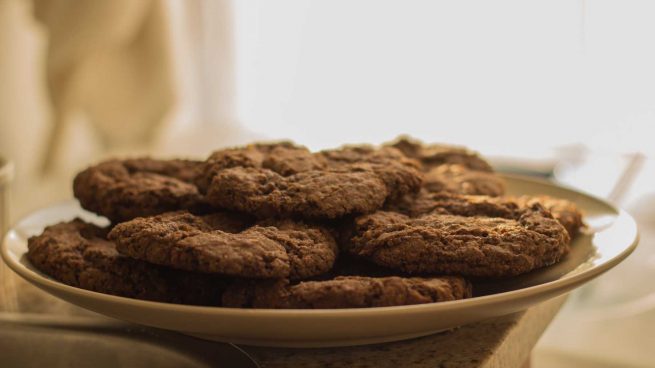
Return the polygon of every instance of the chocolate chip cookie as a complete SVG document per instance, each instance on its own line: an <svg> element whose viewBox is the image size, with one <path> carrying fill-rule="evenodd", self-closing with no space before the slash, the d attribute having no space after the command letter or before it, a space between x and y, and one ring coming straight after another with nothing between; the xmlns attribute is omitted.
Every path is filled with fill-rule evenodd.
<svg viewBox="0 0 655 368"><path fill-rule="evenodd" d="M136 219L119 224L113 228L109 235L110 239L116 242L118 251L127 256L157 264L190 271L221 274L249 278L281 278L302 279L324 273L332 267L337 255L336 242L328 231L323 228L289 220L267 220L253 225L231 213L219 213L203 216L198 216L183 211Z"/></svg>
<svg viewBox="0 0 655 368"><path fill-rule="evenodd" d="M207 200L215 206L249 213L261 218L274 217L294 217L320 219L333 219L352 214L367 213L380 208L387 199L393 199L418 190L421 184L422 177L416 161L407 158L399 151L390 147L378 149L367 146L351 146L340 149L311 153L306 148L287 143L280 144L254 145L243 148L217 151L207 161L204 172L198 184L206 193Z"/></svg>
<svg viewBox="0 0 655 368"><path fill-rule="evenodd" d="M471 286L469 282L460 277L409 278L393 277L383 277L379 278L369 277L347 276L324 281L309 281L291 285L285 280L281 280L262 283L251 283L245 282L237 283L228 287L223 295L223 305L227 307L279 308L309 309L354 308L377 307L419 304L463 299L471 296Z"/></svg>
<svg viewBox="0 0 655 368"><path fill-rule="evenodd" d="M29 239L27 257L37 269L66 284L84 289L121 296L148 300L188 304L219 305L224 280L210 276L168 269L122 256L116 250L114 244L106 239L107 229L76 219L47 227L42 234Z"/></svg>
<svg viewBox="0 0 655 368"><path fill-rule="evenodd" d="M206 206L197 188L193 183L199 175L202 163L197 161L181 160L158 160L146 158L141 159L111 160L92 166L81 172L74 179L73 188L74 194L84 208L106 217L115 222L125 221L140 216L146 216L179 209L196 209Z"/></svg>
<svg viewBox="0 0 655 368"><path fill-rule="evenodd" d="M480 196L468 196L448 195L444 193L413 207L400 212L382 211L356 218L351 229L347 230L346 249L352 254L366 258L380 265L411 273L431 273L454 274L466 276L481 276L502 277L518 275L557 262L568 253L570 238L565 228L539 203L523 206L511 200Z"/></svg>

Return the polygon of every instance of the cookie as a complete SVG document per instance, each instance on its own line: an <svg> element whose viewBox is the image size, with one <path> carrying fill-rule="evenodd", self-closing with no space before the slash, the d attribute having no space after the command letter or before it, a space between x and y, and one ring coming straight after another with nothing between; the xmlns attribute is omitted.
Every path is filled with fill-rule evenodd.
<svg viewBox="0 0 655 368"><path fill-rule="evenodd" d="M420 162L425 173L422 190L435 193L442 192L471 195L480 195L499 196L505 193L505 185L504 180L494 173L490 165L477 153L462 147L435 144L426 145L419 141L406 137L401 137L393 143L389 144L403 152L406 156L415 159Z"/></svg>
<svg viewBox="0 0 655 368"><path fill-rule="evenodd" d="M254 145L239 149L230 149L215 152L207 161L204 173L198 184L201 190L205 190L208 202L215 206L248 213L260 218L277 217L293 217L319 219L334 219L353 214L368 213L380 208L386 200L397 198L408 193L416 192L421 185L422 175L418 169L418 163L407 158L397 150L389 147L378 149L366 146L353 146L340 149L311 153L305 148L286 143L263 145Z"/></svg>
<svg viewBox="0 0 655 368"><path fill-rule="evenodd" d="M324 281L308 281L293 285L284 280L262 283L237 283L228 287L223 295L223 305L227 307L306 309L357 308L395 306L430 303L463 299L471 296L471 286L469 282L460 277L409 278L393 277L383 277L379 278L369 277L347 276Z"/></svg>
<svg viewBox="0 0 655 368"><path fill-rule="evenodd" d="M505 193L505 185L504 180L494 173L487 171L472 170L458 164L444 164L433 168L426 172L424 179L423 187L426 191L436 193L441 192L445 192L470 195L477 195L500 196Z"/></svg>
<svg viewBox="0 0 655 368"><path fill-rule="evenodd" d="M521 211L524 206L513 198L509 197L497 197L470 195L464 195L453 193L443 192L431 193L423 190L414 196L406 196L399 200L388 204L385 209L389 211L398 212L405 214L411 217L416 217L432 213L460 215L463 216L480 216L510 218L515 218L519 216Z"/></svg>
<svg viewBox="0 0 655 368"><path fill-rule="evenodd" d="M280 175L287 176L306 171L324 169L327 163L319 157L314 156L308 149L288 141L272 143L261 143L251 144L244 147L222 149L212 153L202 166L201 175L197 178L196 183L203 193L207 191L214 177L223 170L231 168L264 168L280 173Z"/></svg>
<svg viewBox="0 0 655 368"><path fill-rule="evenodd" d="M111 160L92 166L81 172L74 179L73 188L74 194L83 208L108 218L113 222L119 222L142 216L147 216L180 209L197 209L206 206L194 182L199 174L202 163L197 161L179 160L158 160L146 158L141 159Z"/></svg>
<svg viewBox="0 0 655 368"><path fill-rule="evenodd" d="M352 227L346 231L346 248L349 253L366 258L380 265L414 274L429 273L454 274L466 276L497 277L515 276L560 261L568 252L570 238L565 228L539 203L522 206L511 200L479 196L463 196L440 194L430 203L427 199L419 206L411 207L403 212L381 211L356 218Z"/></svg>
<svg viewBox="0 0 655 368"><path fill-rule="evenodd" d="M527 196L509 197L522 206L530 206L535 203L539 203L552 213L553 217L559 221L567 230L571 239L579 233L580 229L584 227L582 211L571 201L543 195L539 196Z"/></svg>
<svg viewBox="0 0 655 368"><path fill-rule="evenodd" d="M347 170L356 172L363 171L372 171L383 181L387 190L387 201L399 198L406 194L417 192L422 183L423 176L420 172L420 166L418 162L405 156L399 151L391 147L374 148L368 145L352 145L330 150L325 150L317 153L318 157L323 157L328 163L328 167L334 170Z"/></svg>
<svg viewBox="0 0 655 368"><path fill-rule="evenodd" d="M178 159L163 160L147 158L136 158L134 159L127 159L122 161L123 164L128 171L133 173L140 172L146 172L174 178L189 183L193 183L201 172L202 165L202 161Z"/></svg>
<svg viewBox="0 0 655 368"><path fill-rule="evenodd" d="M543 195L539 196L507 196L492 198L485 196L470 196L447 193L429 193L422 190L417 196L408 196L387 206L389 210L401 212L415 217L432 212L447 214L456 214L468 216L481 215L495 217L513 218L518 216L519 212L538 203L551 213L554 218L563 225L572 239L584 225L580 209L572 202L566 200Z"/></svg>
<svg viewBox="0 0 655 368"><path fill-rule="evenodd" d="M420 161L426 171L438 166L449 164L455 164L467 168L471 170L480 171L492 172L493 170L488 162L483 159L478 153L463 147L441 144L431 144L427 145L418 140L405 136L401 136L394 142L387 144L399 150L408 157Z"/></svg>
<svg viewBox="0 0 655 368"><path fill-rule="evenodd" d="M269 220L252 225L230 213L219 213L203 216L198 216L182 211L163 214L151 217L139 218L116 225L109 234L109 238L116 242L118 251L127 256L152 263L189 271L220 274L250 278L281 278L302 279L324 273L332 267L337 255L337 247L335 241L328 231L323 228L289 220Z"/></svg>
<svg viewBox="0 0 655 368"><path fill-rule="evenodd" d="M46 274L66 284L93 291L132 298L175 303L207 305L219 305L224 280L210 276L168 269L122 256L115 250L115 244L106 239L107 230L75 218L73 221L60 223L46 228L41 235L31 237L28 241L28 258L35 267Z"/></svg>

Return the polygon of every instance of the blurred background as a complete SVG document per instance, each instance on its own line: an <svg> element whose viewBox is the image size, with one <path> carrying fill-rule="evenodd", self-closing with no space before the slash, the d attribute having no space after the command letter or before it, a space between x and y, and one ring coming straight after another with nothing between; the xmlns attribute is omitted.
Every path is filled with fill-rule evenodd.
<svg viewBox="0 0 655 368"><path fill-rule="evenodd" d="M651 281L655 275L655 173L653 161L655 143L655 3L648 1L560 0L536 2L516 1L357 1L97 0L0 0L0 156L13 161L16 171L11 198L11 221L34 209L71 197L70 183L76 171L106 156L141 154L205 157L214 149L260 139L290 138L315 149L357 142L384 142L404 133L429 141L468 145L491 158L497 169L543 176L602 196L628 209L638 219L643 241L633 257L588 289L575 293L542 339L534 354L534 366L591 367L650 367L655 358L649 331L655 326L655 296Z"/></svg>

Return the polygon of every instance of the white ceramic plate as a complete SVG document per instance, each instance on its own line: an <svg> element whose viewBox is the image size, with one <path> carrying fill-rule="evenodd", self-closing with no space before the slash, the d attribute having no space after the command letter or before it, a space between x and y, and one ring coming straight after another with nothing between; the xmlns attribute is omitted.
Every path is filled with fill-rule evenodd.
<svg viewBox="0 0 655 368"><path fill-rule="evenodd" d="M112 296L68 286L52 279L33 268L25 258L28 237L40 233L44 226L78 216L104 225L102 219L82 210L72 201L37 211L21 221L7 233L2 249L2 255L6 263L22 277L44 290L71 303L108 316L140 324L176 331L203 338L251 345L307 347L356 345L399 340L431 334L446 329L522 310L580 286L615 266L629 255L636 247L638 234L634 220L624 211L618 210L601 200L582 193L543 182L511 176L506 176L509 194L546 194L572 200L585 211L589 232L574 239L572 251L565 260L553 266L508 280L477 283L475 291L476 297L466 300L408 306L355 309L317 310L277 310L204 307L159 303Z"/></svg>

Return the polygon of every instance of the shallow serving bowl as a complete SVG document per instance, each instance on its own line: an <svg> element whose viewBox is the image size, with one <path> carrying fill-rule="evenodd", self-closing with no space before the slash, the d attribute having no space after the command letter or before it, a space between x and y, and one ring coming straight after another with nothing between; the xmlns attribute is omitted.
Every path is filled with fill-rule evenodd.
<svg viewBox="0 0 655 368"><path fill-rule="evenodd" d="M290 310L242 309L169 304L138 300L88 291L63 284L39 272L26 259L28 237L39 234L45 226L76 217L104 225L107 221L81 209L74 200L36 211L22 220L7 233L1 248L2 256L11 269L36 286L71 303L108 316L136 323L175 331L207 339L253 345L299 347L345 346L393 341L426 335L461 325L523 310L535 304L568 292L582 285L617 265L635 249L638 239L637 227L631 216L600 199L546 182L505 175L509 194L544 194L572 200L583 209L588 229L573 241L571 253L560 263L516 278L490 281L477 281L475 289L476 297L465 300L408 306L352 309Z"/></svg>

